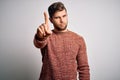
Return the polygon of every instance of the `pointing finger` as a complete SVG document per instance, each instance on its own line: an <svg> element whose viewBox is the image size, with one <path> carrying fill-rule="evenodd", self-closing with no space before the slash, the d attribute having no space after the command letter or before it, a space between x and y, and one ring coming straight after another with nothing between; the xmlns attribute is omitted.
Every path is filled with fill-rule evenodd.
<svg viewBox="0 0 120 80"><path fill-rule="evenodd" d="M44 12L45 24L49 25L48 24L49 20L48 16L46 12Z"/></svg>

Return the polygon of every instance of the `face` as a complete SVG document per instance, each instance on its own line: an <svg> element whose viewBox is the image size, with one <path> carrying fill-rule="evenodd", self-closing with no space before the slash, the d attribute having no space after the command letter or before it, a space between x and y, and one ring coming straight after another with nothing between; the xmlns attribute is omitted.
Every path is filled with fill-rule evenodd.
<svg viewBox="0 0 120 80"><path fill-rule="evenodd" d="M68 18L66 10L64 10L56 12L50 20L53 24L55 29L59 31L63 31L66 30L68 22Z"/></svg>

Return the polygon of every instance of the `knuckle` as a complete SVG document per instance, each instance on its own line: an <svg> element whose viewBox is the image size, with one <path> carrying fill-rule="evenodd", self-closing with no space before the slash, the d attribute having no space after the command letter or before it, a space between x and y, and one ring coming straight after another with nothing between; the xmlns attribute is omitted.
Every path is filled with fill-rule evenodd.
<svg viewBox="0 0 120 80"><path fill-rule="evenodd" d="M43 23L42 26L45 26L45 23Z"/></svg>

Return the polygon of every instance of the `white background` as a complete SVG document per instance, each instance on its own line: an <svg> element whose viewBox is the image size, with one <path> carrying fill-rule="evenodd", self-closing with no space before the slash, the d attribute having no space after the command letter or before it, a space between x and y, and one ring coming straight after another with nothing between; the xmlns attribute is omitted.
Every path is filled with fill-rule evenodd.
<svg viewBox="0 0 120 80"><path fill-rule="evenodd" d="M41 55L39 49L35 48L33 44L33 39L37 28L40 24L44 22L44 18L43 13L45 10L46 12L49 5L58 0L0 0L0 80L38 80L41 68L42 63L41 60ZM91 80L120 80L120 60L119 62L120 54L120 22L120 0L61 0L65 5L68 11L69 21L69 23L68 28L73 31L83 36L86 42L90 68ZM52 30L52 24L50 24Z"/></svg>

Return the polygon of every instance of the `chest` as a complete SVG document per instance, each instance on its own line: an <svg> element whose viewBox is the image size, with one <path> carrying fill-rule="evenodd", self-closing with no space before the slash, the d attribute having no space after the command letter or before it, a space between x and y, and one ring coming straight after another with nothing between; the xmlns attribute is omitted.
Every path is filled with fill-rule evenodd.
<svg viewBox="0 0 120 80"><path fill-rule="evenodd" d="M58 36L51 38L49 44L51 45L52 51L53 49L56 54L60 54L73 55L77 55L79 48L79 44L78 40L70 36Z"/></svg>

